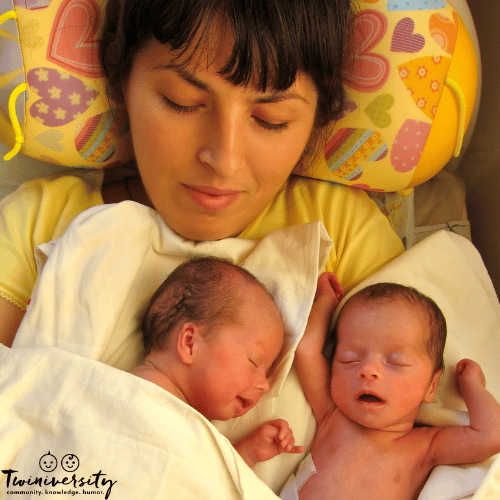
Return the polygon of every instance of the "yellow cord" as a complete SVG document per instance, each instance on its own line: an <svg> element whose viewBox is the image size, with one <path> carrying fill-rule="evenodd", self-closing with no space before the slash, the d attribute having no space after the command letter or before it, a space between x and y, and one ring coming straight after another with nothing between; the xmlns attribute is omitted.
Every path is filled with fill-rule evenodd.
<svg viewBox="0 0 500 500"><path fill-rule="evenodd" d="M465 130L465 112L466 110L465 97L463 92L459 85L453 80L446 77L445 84L449 86L454 93L456 97L458 102L459 112L459 116L457 138L455 145L454 154L455 158L459 156L461 151Z"/></svg>
<svg viewBox="0 0 500 500"><path fill-rule="evenodd" d="M9 115L11 120L15 135L15 144L12 150L4 156L4 160L7 161L11 160L20 150L25 139L24 138L20 124L16 112L15 108L17 97L28 89L26 83L22 83L15 88L12 92L9 98L8 105Z"/></svg>
<svg viewBox="0 0 500 500"><path fill-rule="evenodd" d="M22 131L15 109L16 101L19 95L27 90L27 86L26 83L22 83L15 88L9 97L8 106L9 114L15 135L15 144L12 150L4 156L4 160L8 161L14 157L19 152L24 141L24 137ZM0 25L10 19L17 19L17 15L15 11L8 11L1 15L0 16Z"/></svg>
<svg viewBox="0 0 500 500"><path fill-rule="evenodd" d="M10 19L17 19L17 15L15 11L8 11L1 15L0 16L0 25Z"/></svg>

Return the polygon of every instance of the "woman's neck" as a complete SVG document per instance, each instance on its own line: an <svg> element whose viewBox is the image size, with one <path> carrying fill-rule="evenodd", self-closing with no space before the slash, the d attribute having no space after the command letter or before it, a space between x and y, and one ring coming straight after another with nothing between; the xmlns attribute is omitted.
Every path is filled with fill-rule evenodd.
<svg viewBox="0 0 500 500"><path fill-rule="evenodd" d="M122 166L118 167L105 169L105 172L102 193L104 204L117 203L128 200L134 201L149 207L154 208L147 194L137 171L131 168Z"/></svg>

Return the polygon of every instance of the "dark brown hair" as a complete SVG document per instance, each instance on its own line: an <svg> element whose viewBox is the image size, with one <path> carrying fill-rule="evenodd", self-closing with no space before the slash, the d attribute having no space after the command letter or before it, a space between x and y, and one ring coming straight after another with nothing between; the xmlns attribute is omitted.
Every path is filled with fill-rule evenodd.
<svg viewBox="0 0 500 500"><path fill-rule="evenodd" d="M259 90L265 91L268 86L278 91L285 90L293 84L299 71L305 72L312 78L318 93L318 104L316 116L316 128L323 127L340 116L344 103L342 72L347 41L350 35L352 15L350 0L108 0L105 19L101 35L100 58L107 79L110 96L119 103L123 102L122 86L128 79L135 56L152 38L168 45L187 61L205 48L213 29L220 29L234 38L233 51L220 73L229 81L236 85L245 85L254 80ZM191 44L195 38L199 41L193 49Z"/></svg>

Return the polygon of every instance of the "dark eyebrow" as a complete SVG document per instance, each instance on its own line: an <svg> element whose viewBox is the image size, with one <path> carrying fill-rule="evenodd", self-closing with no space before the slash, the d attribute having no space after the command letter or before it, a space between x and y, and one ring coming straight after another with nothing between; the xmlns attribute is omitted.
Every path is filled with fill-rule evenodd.
<svg viewBox="0 0 500 500"><path fill-rule="evenodd" d="M197 77L183 66L171 63L169 64L161 65L154 67L154 70L173 70L184 80L194 86L208 93L213 93L212 89L204 82ZM305 97L292 90L287 90L283 91L278 91L262 94L254 100L256 104L276 103L291 99L297 99L301 100L307 104L310 104Z"/></svg>
<svg viewBox="0 0 500 500"><path fill-rule="evenodd" d="M287 90L283 91L270 92L269 94L265 94L255 100L256 103L275 103L291 99L297 99L301 100L307 104L309 103L303 96L296 92L291 90Z"/></svg>
<svg viewBox="0 0 500 500"><path fill-rule="evenodd" d="M189 71L184 67L180 65L169 63L171 64L160 65L155 67L154 70L173 70L183 79L194 86L204 91L209 92L213 92L208 85L196 77L193 73Z"/></svg>

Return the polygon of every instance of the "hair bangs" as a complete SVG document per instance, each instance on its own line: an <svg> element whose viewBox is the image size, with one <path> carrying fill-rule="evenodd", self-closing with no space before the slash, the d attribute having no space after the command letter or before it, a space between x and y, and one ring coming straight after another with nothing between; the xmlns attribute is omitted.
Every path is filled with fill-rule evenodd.
<svg viewBox="0 0 500 500"><path fill-rule="evenodd" d="M226 42L230 41L232 49L226 61L219 71L220 75L234 85L253 85L262 92L269 88L278 91L286 90L294 83L298 71L304 68L300 41L293 34L293 28L287 19L283 19L282 13L273 8L273 0L267 4L229 0L224 2L200 1L184 2L162 19L154 20L153 34L160 43L167 43L177 55L177 62L183 65L204 63L208 65L219 56ZM193 16L193 10L197 12L197 17Z"/></svg>
<svg viewBox="0 0 500 500"><path fill-rule="evenodd" d="M177 64L186 65L193 63L208 65L224 52L219 74L234 85L251 85L260 91L285 91L295 82L298 71L307 74L314 82L318 95L315 126L318 130L331 123L343 113L344 94L342 73L345 53L352 26L352 8L350 0L107 0L106 13L101 36L100 57L106 77L107 90L111 98L120 103L124 103L123 86L129 77L136 56L154 38L177 53Z"/></svg>

